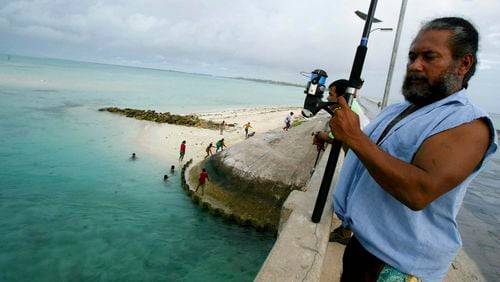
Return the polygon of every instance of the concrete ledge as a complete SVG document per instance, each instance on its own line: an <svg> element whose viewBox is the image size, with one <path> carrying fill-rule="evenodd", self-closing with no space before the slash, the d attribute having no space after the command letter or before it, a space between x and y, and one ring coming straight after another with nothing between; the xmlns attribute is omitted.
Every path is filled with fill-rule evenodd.
<svg viewBox="0 0 500 282"><path fill-rule="evenodd" d="M312 212L321 182L331 146L324 153L311 179L308 183L305 192L297 191L292 192L284 204L282 209L277 241L268 256L262 267L256 277L254 281L319 281L321 276L322 268L326 253L331 226L332 212L331 197L329 196L320 222L316 224L311 221ZM340 168L339 164L335 173L333 182L335 182ZM343 160L343 155L339 159L340 164Z"/></svg>

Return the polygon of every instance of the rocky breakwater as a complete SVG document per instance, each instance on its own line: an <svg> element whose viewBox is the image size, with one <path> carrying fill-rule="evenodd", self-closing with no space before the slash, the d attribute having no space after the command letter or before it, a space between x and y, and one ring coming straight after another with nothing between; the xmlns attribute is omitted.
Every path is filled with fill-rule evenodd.
<svg viewBox="0 0 500 282"><path fill-rule="evenodd" d="M191 197L203 207L226 218L233 220L242 225L250 225L259 230L267 230L276 231L279 223L281 206L292 190L303 190L306 183L309 179L317 154L316 147L312 145L312 132L324 129L328 119L324 117L316 117L290 129L286 132L280 129L273 130L256 135L208 158L192 166L186 174L187 191ZM200 189L196 194L192 192L197 185L199 173L205 167L210 177L203 196Z"/></svg>
<svg viewBox="0 0 500 282"><path fill-rule="evenodd" d="M101 111L105 111L122 115L132 118L151 121L159 123L164 123L196 127L210 129L218 129L219 126L220 125L212 121L202 119L195 115L182 115L172 114L169 112L161 113L163 112L157 112L154 110L145 110L126 108L123 109L115 107L106 107L98 110ZM226 126L235 126L230 124L229 124Z"/></svg>

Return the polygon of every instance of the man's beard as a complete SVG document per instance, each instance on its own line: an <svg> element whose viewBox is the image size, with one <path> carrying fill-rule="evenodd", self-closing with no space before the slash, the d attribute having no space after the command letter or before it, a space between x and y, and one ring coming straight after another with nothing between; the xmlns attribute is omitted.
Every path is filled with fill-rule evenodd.
<svg viewBox="0 0 500 282"><path fill-rule="evenodd" d="M452 94L456 91L456 87L458 79L458 75L452 72L455 68L451 65L432 85L426 76L408 73L406 74L402 88L403 95L407 101L419 107L431 104L444 98Z"/></svg>

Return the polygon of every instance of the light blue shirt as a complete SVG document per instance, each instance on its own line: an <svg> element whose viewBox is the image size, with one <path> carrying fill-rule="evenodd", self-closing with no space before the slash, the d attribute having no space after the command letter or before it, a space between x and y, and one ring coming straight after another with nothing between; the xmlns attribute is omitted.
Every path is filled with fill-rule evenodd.
<svg viewBox="0 0 500 282"><path fill-rule="evenodd" d="M379 186L353 152L349 151L344 162L334 193L334 209L344 225L352 230L360 242L369 252L396 269L416 276L426 281L438 281L444 278L461 245L461 239L457 227L456 216L459 210L468 185L479 172L485 162L497 150L497 136L491 120L487 114L469 102L464 89L454 94L434 103L421 108L399 121L387 134L379 145L382 150L405 162L410 163L421 145L428 137L479 118L484 118L490 126L492 138L485 157L476 170L459 185L434 201L421 211L412 211ZM365 128L365 133L376 143L379 137L390 122L400 113L410 105L407 101L388 107Z"/></svg>

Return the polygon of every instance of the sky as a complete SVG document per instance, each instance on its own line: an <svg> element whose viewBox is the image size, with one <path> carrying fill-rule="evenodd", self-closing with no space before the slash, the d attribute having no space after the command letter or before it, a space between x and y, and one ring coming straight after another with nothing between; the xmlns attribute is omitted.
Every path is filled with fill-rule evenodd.
<svg viewBox="0 0 500 282"><path fill-rule="evenodd" d="M52 0L18 1L0 0L0 53L55 58L192 72L224 76L266 79L305 84L308 79L300 75L301 71L309 72L315 69L324 69L329 75L329 81L340 78L348 78L357 46L360 40L364 22L353 13L357 10L367 12L370 0L289 0L285 1L271 0L181 0L111 1L87 0L72 1ZM494 95L500 75L500 0L408 0L389 101L401 100L400 90L410 44L422 23L432 18L444 16L461 16L472 21L480 32L479 68L470 83L469 94L472 100L489 112L500 113L500 102ZM394 31L373 31L370 35L367 55L362 75L365 83L359 94L381 100L383 94L402 1L380 0L377 6L375 16L383 21L371 27L392 27Z"/></svg>

